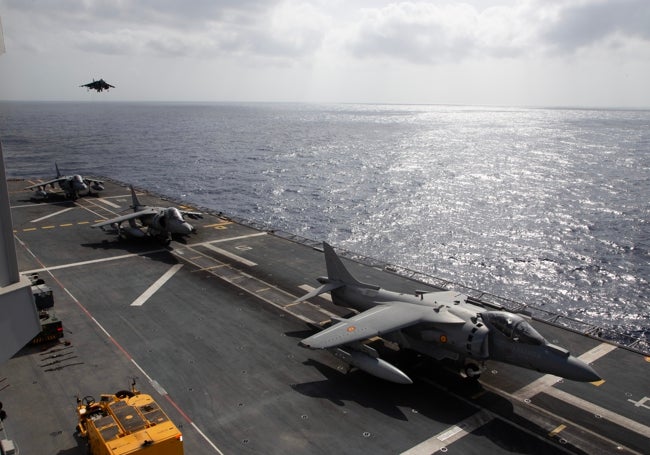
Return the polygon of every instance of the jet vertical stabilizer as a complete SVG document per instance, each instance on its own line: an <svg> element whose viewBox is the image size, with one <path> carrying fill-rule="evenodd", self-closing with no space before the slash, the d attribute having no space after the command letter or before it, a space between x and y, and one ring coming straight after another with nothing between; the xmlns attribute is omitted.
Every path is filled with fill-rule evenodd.
<svg viewBox="0 0 650 455"><path fill-rule="evenodd" d="M134 189L132 185L130 185L130 189L131 191L133 208L135 212L142 210L144 206L140 203L138 199Z"/></svg>
<svg viewBox="0 0 650 455"><path fill-rule="evenodd" d="M324 252L328 277L328 281L338 281L346 285L353 285L358 287L375 289L379 289L379 286L362 283L352 276L333 249L328 243L323 242L323 248Z"/></svg>

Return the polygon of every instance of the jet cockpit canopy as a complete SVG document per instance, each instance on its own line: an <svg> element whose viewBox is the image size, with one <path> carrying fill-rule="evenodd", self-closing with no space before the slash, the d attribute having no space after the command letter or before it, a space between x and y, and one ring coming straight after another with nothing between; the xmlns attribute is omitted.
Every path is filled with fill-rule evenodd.
<svg viewBox="0 0 650 455"><path fill-rule="evenodd" d="M166 213L165 214L166 218L170 220L174 219L179 221L183 221L183 218L180 212L177 208L174 207L170 207L166 209Z"/></svg>
<svg viewBox="0 0 650 455"><path fill-rule="evenodd" d="M481 317L493 327L507 337L516 342L527 344L539 345L544 344L545 340L524 318L518 315L507 312L497 311L490 311L481 314Z"/></svg>

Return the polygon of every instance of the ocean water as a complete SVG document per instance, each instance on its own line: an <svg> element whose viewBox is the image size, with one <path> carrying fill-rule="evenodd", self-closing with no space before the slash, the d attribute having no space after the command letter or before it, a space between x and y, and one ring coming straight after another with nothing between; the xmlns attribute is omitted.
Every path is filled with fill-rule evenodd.
<svg viewBox="0 0 650 455"><path fill-rule="evenodd" d="M650 110L539 109L449 106L175 103L0 103L0 131L8 177L53 177L55 160L63 172L105 176L317 241L323 240L355 252L592 323L638 335L650 329Z"/></svg>

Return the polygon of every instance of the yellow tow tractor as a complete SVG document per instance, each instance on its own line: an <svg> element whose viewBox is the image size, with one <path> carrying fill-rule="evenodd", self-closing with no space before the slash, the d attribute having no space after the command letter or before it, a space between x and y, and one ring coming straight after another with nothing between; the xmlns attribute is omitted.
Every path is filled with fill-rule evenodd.
<svg viewBox="0 0 650 455"><path fill-rule="evenodd" d="M182 434L150 395L142 394L135 389L135 380L129 390L118 391L114 394L102 394L98 403L91 395L81 399L77 396L77 410L79 422L77 428L80 435L88 440L88 447L90 455L124 455L128 454L157 455L183 455Z"/></svg>

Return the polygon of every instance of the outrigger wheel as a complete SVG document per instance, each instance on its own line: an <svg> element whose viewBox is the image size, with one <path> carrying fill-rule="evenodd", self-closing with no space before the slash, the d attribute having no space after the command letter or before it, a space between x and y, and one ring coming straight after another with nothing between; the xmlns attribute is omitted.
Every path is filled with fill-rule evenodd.
<svg viewBox="0 0 650 455"><path fill-rule="evenodd" d="M83 404L87 407L88 407L95 403L95 400L93 396L85 396L82 400L82 404Z"/></svg>
<svg viewBox="0 0 650 455"><path fill-rule="evenodd" d="M481 371L479 366L473 363L470 363L466 365L465 370L464 372L467 378L473 380L478 380L481 375Z"/></svg>

